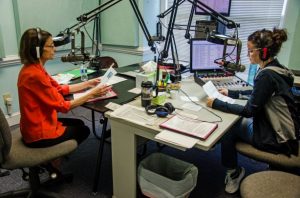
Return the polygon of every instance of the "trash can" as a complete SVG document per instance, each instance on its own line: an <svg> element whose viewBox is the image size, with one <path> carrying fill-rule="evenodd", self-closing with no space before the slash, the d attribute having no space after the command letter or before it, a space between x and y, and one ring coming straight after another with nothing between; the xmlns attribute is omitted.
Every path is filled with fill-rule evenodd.
<svg viewBox="0 0 300 198"><path fill-rule="evenodd" d="M152 198L183 198L188 197L190 193L196 185L197 181L198 169L194 165L164 154L162 153L153 153L140 162L138 169L138 182L142 192L145 195Z"/></svg>

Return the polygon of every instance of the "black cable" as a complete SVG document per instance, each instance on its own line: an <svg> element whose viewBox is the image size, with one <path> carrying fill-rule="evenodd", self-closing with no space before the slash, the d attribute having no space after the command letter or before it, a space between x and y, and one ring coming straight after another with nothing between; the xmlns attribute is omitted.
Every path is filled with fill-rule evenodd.
<svg viewBox="0 0 300 198"><path fill-rule="evenodd" d="M221 117L207 108L202 105L198 103L197 103L190 98L188 94L181 89L179 89L190 101L206 110L212 114L220 119L221 120L213 121L203 121L206 122L220 122L224 121L222 119L222 117ZM200 120L198 121L202 121L204 120Z"/></svg>

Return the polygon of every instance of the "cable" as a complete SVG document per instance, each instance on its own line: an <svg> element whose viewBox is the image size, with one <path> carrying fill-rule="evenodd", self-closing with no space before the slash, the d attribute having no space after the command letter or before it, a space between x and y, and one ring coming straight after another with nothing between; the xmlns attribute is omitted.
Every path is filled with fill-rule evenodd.
<svg viewBox="0 0 300 198"><path fill-rule="evenodd" d="M198 103L197 103L190 98L188 94L181 89L179 89L190 101L206 110L215 116L219 118L219 120L213 121L203 121L206 122L220 122L224 121L222 119L222 117L221 117L207 108L202 105ZM204 120L200 120L198 121L202 121Z"/></svg>

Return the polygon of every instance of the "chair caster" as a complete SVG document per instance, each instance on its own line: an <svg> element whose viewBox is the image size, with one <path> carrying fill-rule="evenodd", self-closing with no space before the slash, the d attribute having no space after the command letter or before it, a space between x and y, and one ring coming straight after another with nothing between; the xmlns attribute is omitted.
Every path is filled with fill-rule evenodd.
<svg viewBox="0 0 300 198"><path fill-rule="evenodd" d="M22 168L21 167L22 175L22 179L25 181L29 181L29 173L27 172Z"/></svg>

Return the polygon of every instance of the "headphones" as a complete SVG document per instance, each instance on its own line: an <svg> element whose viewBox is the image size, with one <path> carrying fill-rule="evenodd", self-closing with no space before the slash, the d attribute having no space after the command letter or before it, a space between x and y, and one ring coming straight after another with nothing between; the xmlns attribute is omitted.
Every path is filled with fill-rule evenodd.
<svg viewBox="0 0 300 198"><path fill-rule="evenodd" d="M262 47L259 52L260 52L259 55L260 59L263 61L265 61L269 59L270 57L270 55L269 48L265 47ZM260 34L261 46L263 46L264 42L264 34L261 32Z"/></svg>
<svg viewBox="0 0 300 198"><path fill-rule="evenodd" d="M42 39L41 32L40 28L36 28L37 36L37 43L38 43L36 47L35 46L36 50L35 48L36 52L36 57L37 59L40 58L42 53L41 40Z"/></svg>
<svg viewBox="0 0 300 198"><path fill-rule="evenodd" d="M159 117L165 117L172 113L172 112L176 110L175 109L173 105L170 103L168 102L163 105L164 106L158 105L149 105L145 107L146 112L148 115L152 115L156 114Z"/></svg>

